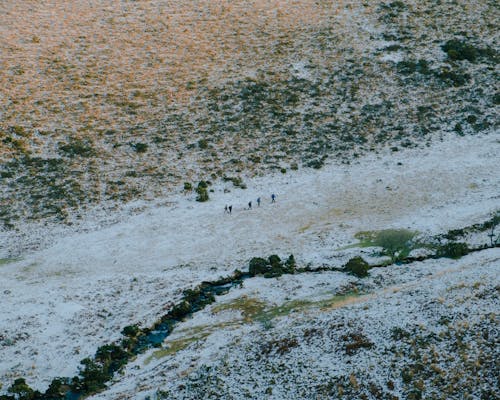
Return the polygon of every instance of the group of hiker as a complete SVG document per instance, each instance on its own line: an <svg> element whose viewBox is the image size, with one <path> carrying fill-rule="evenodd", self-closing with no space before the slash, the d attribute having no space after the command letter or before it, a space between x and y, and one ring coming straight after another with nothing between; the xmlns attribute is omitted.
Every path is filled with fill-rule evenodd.
<svg viewBox="0 0 500 400"><path fill-rule="evenodd" d="M232 214L233 207L232 205L228 205L226 204L224 208L224 213ZM276 196L273 192L273 194L271 194L271 203L275 203L276 201ZM258 197L256 201L257 202L257 206L260 207L261 203L261 197ZM247 210L251 210L252 208L252 201L249 201Z"/></svg>

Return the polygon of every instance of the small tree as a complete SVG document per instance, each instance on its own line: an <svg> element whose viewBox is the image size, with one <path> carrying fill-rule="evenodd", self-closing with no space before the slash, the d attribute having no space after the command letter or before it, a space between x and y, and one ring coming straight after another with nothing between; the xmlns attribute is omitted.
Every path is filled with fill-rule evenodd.
<svg viewBox="0 0 500 400"><path fill-rule="evenodd" d="M362 257L358 256L355 257L350 259L344 267L345 271L360 278L366 277L368 275L369 265Z"/></svg>
<svg viewBox="0 0 500 400"><path fill-rule="evenodd" d="M203 202L208 201L209 199L208 191L207 190L208 186L207 182L204 181L200 181L197 187L196 192L197 194L196 201Z"/></svg>
<svg viewBox="0 0 500 400"><path fill-rule="evenodd" d="M250 260L249 265L249 273L252 277L253 276L260 274L264 274L270 270L270 266L267 260L263 258L257 257L255 257Z"/></svg>
<svg viewBox="0 0 500 400"><path fill-rule="evenodd" d="M17 378L14 382L10 388L9 386L8 392L13 394L14 398L20 400L30 400L35 398L35 392L29 386L26 382L24 378Z"/></svg>

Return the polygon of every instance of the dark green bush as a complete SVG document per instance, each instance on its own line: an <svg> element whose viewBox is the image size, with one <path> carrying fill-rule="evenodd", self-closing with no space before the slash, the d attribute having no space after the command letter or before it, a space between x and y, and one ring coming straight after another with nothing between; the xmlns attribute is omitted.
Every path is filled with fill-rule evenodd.
<svg viewBox="0 0 500 400"><path fill-rule="evenodd" d="M417 61L411 60L405 60L398 62L396 67L398 72L404 75L410 75L414 73L419 73L427 76L431 72L429 68L426 60L421 59Z"/></svg>
<svg viewBox="0 0 500 400"><path fill-rule="evenodd" d="M324 164L324 162L325 158L321 158L319 159L314 159L310 161L305 165L308 167L310 167L314 169L320 169Z"/></svg>
<svg viewBox="0 0 500 400"><path fill-rule="evenodd" d="M130 354L125 351L121 347L114 344L110 344L99 347L94 358L98 361L103 365L103 368L108 375L111 375L115 372L119 370L122 366L126 364L129 358Z"/></svg>
<svg viewBox="0 0 500 400"><path fill-rule="evenodd" d="M7 392L12 394L14 399L19 400L29 400L34 399L40 394L32 390L26 382L24 378L19 378L14 381L14 383L8 388Z"/></svg>
<svg viewBox="0 0 500 400"><path fill-rule="evenodd" d="M197 193L196 201L200 202L204 202L209 200L209 196L207 190L203 188L199 188L199 186L196 191Z"/></svg>
<svg viewBox="0 0 500 400"><path fill-rule="evenodd" d="M450 242L438 248L437 253L437 257L444 257L456 259L460 258L465 255L469 254L469 249L466 243L458 242Z"/></svg>
<svg viewBox="0 0 500 400"><path fill-rule="evenodd" d="M446 84L451 85L455 87L459 87L465 85L471 79L469 74L455 71L448 68L443 68L439 71L435 71L435 76Z"/></svg>
<svg viewBox="0 0 500 400"><path fill-rule="evenodd" d="M185 317L191 310L191 304L187 301L185 300L173 307L169 314L174 318L179 319Z"/></svg>
<svg viewBox="0 0 500 400"><path fill-rule="evenodd" d="M270 271L270 265L268 261L263 258L257 257L255 257L250 260L249 265L249 273L252 277L259 274L263 274Z"/></svg>
<svg viewBox="0 0 500 400"><path fill-rule="evenodd" d="M90 157L96 154L89 141L85 141L80 139L73 139L68 143L64 144L60 142L58 148L59 152L66 156L73 158L78 156L83 157Z"/></svg>
<svg viewBox="0 0 500 400"><path fill-rule="evenodd" d="M75 377L72 385L72 389L78 392L93 393L105 388L105 384L111 377L103 367L90 358L86 358L81 361L82 366L80 370L80 374L81 378Z"/></svg>
<svg viewBox="0 0 500 400"><path fill-rule="evenodd" d="M257 257L251 259L249 265L249 272L251 276L260 275L264 275L265 278L271 278L280 276L286 273L293 274L295 271L296 266L294 256L291 254L284 264L278 255L271 255L267 260L263 258Z"/></svg>
<svg viewBox="0 0 500 400"><path fill-rule="evenodd" d="M467 60L471 62L475 62L478 56L478 51L475 47L457 39L453 39L448 41L443 45L441 47L444 52L447 53L449 59L454 60Z"/></svg>
<svg viewBox="0 0 500 400"><path fill-rule="evenodd" d="M201 149L207 149L208 147L208 141L205 139L200 139L198 142L198 147Z"/></svg>
<svg viewBox="0 0 500 400"><path fill-rule="evenodd" d="M368 270L370 269L369 265L362 257L358 256L357 256L353 258L352 258L348 261L344 267L345 271L360 278L365 277L368 275Z"/></svg>
<svg viewBox="0 0 500 400"><path fill-rule="evenodd" d="M294 257L293 254L291 254L286 261L285 264L286 269L288 273L293 273L295 270L296 266L296 262Z"/></svg>
<svg viewBox="0 0 500 400"><path fill-rule="evenodd" d="M184 190L189 191L191 191L193 188L191 183L189 182L184 182Z"/></svg>
<svg viewBox="0 0 500 400"><path fill-rule="evenodd" d="M204 202L209 200L209 197L207 189L208 185L207 182L204 181L200 181L197 187L196 192L197 194L196 201L200 202Z"/></svg>
<svg viewBox="0 0 500 400"><path fill-rule="evenodd" d="M65 394L68 386L64 386L63 381L60 379L56 378L54 379L53 379L49 386L44 395L44 399L57 400L61 400L65 399Z"/></svg>
<svg viewBox="0 0 500 400"><path fill-rule="evenodd" d="M139 326L135 324L136 325L131 325L124 327L122 331L121 330L122 335L130 337L136 337L140 330Z"/></svg>
<svg viewBox="0 0 500 400"><path fill-rule="evenodd" d="M276 268L281 266L281 260L279 256L275 255L270 255L268 259L271 266Z"/></svg>
<svg viewBox="0 0 500 400"><path fill-rule="evenodd" d="M129 143L130 146L138 153L145 153L148 149L148 144L139 142L135 143Z"/></svg>
<svg viewBox="0 0 500 400"><path fill-rule="evenodd" d="M222 179L225 181L232 181L234 187L238 187L242 189L246 189L246 184L245 184L240 176L234 177L230 177L226 176Z"/></svg>

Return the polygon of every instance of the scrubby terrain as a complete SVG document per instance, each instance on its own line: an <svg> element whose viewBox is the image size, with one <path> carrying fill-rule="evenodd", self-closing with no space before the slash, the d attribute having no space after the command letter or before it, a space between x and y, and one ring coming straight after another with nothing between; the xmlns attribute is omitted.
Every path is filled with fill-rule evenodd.
<svg viewBox="0 0 500 400"><path fill-rule="evenodd" d="M497 398L499 391L494 379L497 374L499 255L498 248L480 249L499 241L498 138L491 136L452 138L427 149L406 149L400 152L363 157L351 165L329 165L315 172L306 170L248 180L248 189L235 191L229 183L216 186L209 202L197 203L193 196L175 195L164 206L155 206L135 215L121 214L121 221L104 228L88 217L89 231L56 239L53 246L24 254L20 260L3 260L0 292L2 296L0 377L5 389L21 376L34 388L44 392L55 377L74 377L86 368L79 362L91 358L101 346L123 343L123 327L137 324L145 329L173 310L184 310L183 293L205 282L228 276L236 269L247 271L250 258L279 254L284 261L293 252L298 268L319 269L288 275L250 278L224 295L216 296L213 304L176 325L171 337L136 355L127 353L123 373L104 379L106 390L99 398L204 398L202 393L213 393L213 398L261 398L262 392L272 399L301 398L304 392L326 398L344 393L347 400L364 394L370 398L405 397L417 388L425 398L439 392L452 399L451 391L459 384L475 398ZM369 270L366 279L345 273L341 268L351 257L361 256L372 264L385 265L409 257L424 257L435 254L440 258ZM104 384L87 371L86 388L102 390ZM246 211L247 199L263 198L262 206ZM25 235L51 235L46 226ZM233 204L233 215L223 214L225 204ZM277 203L270 203L269 191L278 193ZM16 249L15 236L6 242ZM468 249L479 249L468 256Z"/></svg>
<svg viewBox="0 0 500 400"><path fill-rule="evenodd" d="M394 149L426 145L444 133L472 134L496 129L499 95L496 88L498 53L498 8L493 1L458 2L410 1L406 2L316 1L225 1L221 2L109 1L95 0L67 4L23 0L15 3L4 2L0 7L1 86L0 109L1 178L0 216L6 228L15 228L22 220L39 219L74 222L90 204L105 204L108 208L136 199L152 199L183 186L183 181L216 180L239 175L252 176L275 170L309 167L318 168L327 160L346 160L366 151L377 151L387 144Z"/></svg>
<svg viewBox="0 0 500 400"><path fill-rule="evenodd" d="M109 399L500 399L498 317L500 278L500 138L498 134L498 5L492 1L257 1L161 1L157 0L61 2L24 0L0 3L0 397L7 400L80 398Z"/></svg>

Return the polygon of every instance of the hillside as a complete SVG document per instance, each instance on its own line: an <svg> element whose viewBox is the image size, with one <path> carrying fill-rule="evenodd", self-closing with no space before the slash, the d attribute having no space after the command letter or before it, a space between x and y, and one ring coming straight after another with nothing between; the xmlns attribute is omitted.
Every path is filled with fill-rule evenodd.
<svg viewBox="0 0 500 400"><path fill-rule="evenodd" d="M110 209L135 199L151 199L182 189L184 182L217 181L223 178L245 177L305 167L319 168L330 160L347 160L365 152L427 145L447 131L462 135L496 130L499 95L495 88L498 56L498 9L492 1L459 1L455 3L424 1L365 3L358 1L329 2L302 0L287 2L256 1L190 2L92 0L74 3L23 0L0 5L0 42L1 56L0 139L1 174L0 215L5 229L12 229L28 219L73 223L97 203Z"/></svg>
<svg viewBox="0 0 500 400"><path fill-rule="evenodd" d="M97 0L75 1L22 0L0 4L0 400L238 399L500 400L498 319L500 279L500 139L498 128L498 5L492 1L365 1L261 0L243 1Z"/></svg>
<svg viewBox="0 0 500 400"><path fill-rule="evenodd" d="M435 253L437 245L459 242L473 249L490 243L490 229L499 243L498 174L499 142L494 136L481 136L450 138L429 148L361 157L355 164L329 165L317 171L305 170L248 180L248 189L228 192L229 183L215 186L210 202L196 203L194 196L176 195L135 215L121 214L115 224L103 228L100 220L87 219L87 232L55 236L55 244L1 263L0 292L2 296L0 381L5 392L16 378L25 378L30 386L43 392L56 377L73 377L83 370L82 360L93 356L100 347L124 341L123 328L136 324L146 330L181 302L183 294L203 283L231 275L234 270L247 271L250 258L277 254L284 260L293 253L298 267L321 270L272 278L254 277L215 297L214 304L180 321L171 337L133 356L122 373L115 375L99 398L199 398L206 390L223 399L258 398L271 386L274 399L300 398L305 386L321 398L330 398L340 383L348 400L368 391L371 384L387 395L404 397L418 384L426 396L445 389L449 400L449 379L468 379L460 384L475 394L498 394L493 383L479 384L473 376L495 376L495 354L499 277L499 248L485 249L458 259L442 258L372 269L366 279L348 275L341 267L356 254L376 265L390 260L375 241L363 245L359 240L389 229L400 249L419 257ZM400 377L403 367L414 370L413 350L444 372L432 378L427 370L413 371L415 381ZM374 344L346 354L343 345L366 340ZM54 233L45 226L24 234L44 238ZM263 198L262 206L246 211L248 199ZM328 350L327 354L304 366L301 359ZM457 336L466 337L467 346L453 347ZM14 250L19 242L14 234L6 241ZM395 364L390 367L387 353L393 345L397 351L391 355ZM416 335L430 339L415 344L408 339ZM223 214L225 204L233 204L233 215ZM277 203L270 203L271 190L278 194ZM347 383L353 373L360 387ZM260 347L267 348L265 358L258 358ZM476 344L475 332L487 332ZM464 365L457 358L471 355Z"/></svg>

